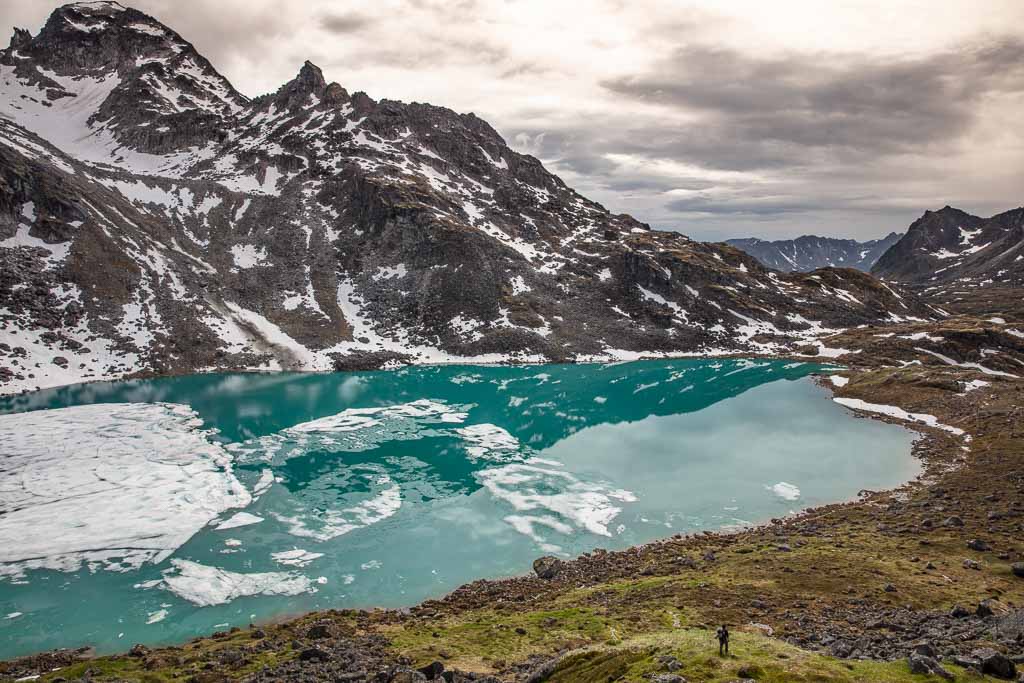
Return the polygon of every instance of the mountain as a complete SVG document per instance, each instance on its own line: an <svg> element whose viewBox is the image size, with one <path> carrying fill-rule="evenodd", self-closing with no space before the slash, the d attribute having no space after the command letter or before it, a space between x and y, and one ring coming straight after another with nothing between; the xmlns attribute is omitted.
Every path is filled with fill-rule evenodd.
<svg viewBox="0 0 1024 683"><path fill-rule="evenodd" d="M0 392L103 378L234 369L332 370L420 362L572 361L689 353L772 352L807 343L828 329L934 315L933 309L854 270L840 269L788 275L768 270L736 248L693 241L678 233L655 231L627 215L616 215L572 190L533 157L516 153L483 119L427 104L377 100L326 81L319 68L307 61L293 80L269 95L246 99L181 36L144 13L112 2L79 2L56 9L37 36L18 29L0 61Z"/></svg>
<svg viewBox="0 0 1024 683"><path fill-rule="evenodd" d="M947 206L937 211L928 211L911 225L907 233L880 258L871 271L876 276L912 285L933 287L952 286L958 287L1015 286L1024 285L1024 208L1018 208L987 218L975 216L958 209Z"/></svg>
<svg viewBox="0 0 1024 683"><path fill-rule="evenodd" d="M881 255L902 236L894 232L881 239L860 242L850 239L840 239L807 235L791 240L768 241L755 238L732 239L725 242L751 255L767 267L786 272L799 271L806 272L825 267L847 267L868 272Z"/></svg>

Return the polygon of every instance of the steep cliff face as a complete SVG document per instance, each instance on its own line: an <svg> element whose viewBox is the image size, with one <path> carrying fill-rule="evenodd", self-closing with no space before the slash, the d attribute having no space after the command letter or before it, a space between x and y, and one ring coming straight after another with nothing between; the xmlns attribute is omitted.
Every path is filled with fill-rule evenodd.
<svg viewBox="0 0 1024 683"><path fill-rule="evenodd" d="M1007 286L1024 285L1024 208L1015 209L984 219L947 206L937 211L929 211L911 225L906 235L880 258L871 272L880 277L927 288Z"/></svg>
<svg viewBox="0 0 1024 683"><path fill-rule="evenodd" d="M767 241L756 238L732 239L725 243L740 249L753 256L765 266L786 272L799 271L806 272L825 267L846 267L868 272L882 254L902 237L894 232L881 239L860 242L855 240L822 237L806 235L792 240Z"/></svg>
<svg viewBox="0 0 1024 683"><path fill-rule="evenodd" d="M323 370L400 362L475 361L565 361L660 354L773 351L804 343L829 328L935 315L930 308L851 269L789 275L773 272L736 248L694 242L679 233L657 231L581 197L531 156L517 154L483 119L425 104L378 101L330 82L308 61L295 79L271 94L247 100L179 35L143 13L109 2L69 4L55 11L37 36L18 30L0 63L0 391L135 374L250 368Z"/></svg>

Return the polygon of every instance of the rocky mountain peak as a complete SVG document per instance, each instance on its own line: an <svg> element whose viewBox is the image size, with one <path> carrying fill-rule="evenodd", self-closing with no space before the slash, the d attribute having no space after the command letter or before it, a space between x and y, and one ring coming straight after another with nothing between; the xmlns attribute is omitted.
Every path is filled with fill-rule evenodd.
<svg viewBox="0 0 1024 683"><path fill-rule="evenodd" d="M188 41L149 15L113 2L78 2L55 9L38 35L32 37L27 31L16 32L10 48L0 52L5 85L21 93L18 105L0 101L0 111L13 106L10 117L47 139L65 136L90 156L113 154L98 148L125 148L130 151L159 154L200 146L223 137L222 124L243 109L248 102ZM69 129L68 119L77 122Z"/></svg>
<svg viewBox="0 0 1024 683"><path fill-rule="evenodd" d="M914 284L938 287L950 282L962 287L1024 281L1024 231L1013 210L985 219L947 205L936 211L927 211L911 225L906 235L879 259L872 271L876 275Z"/></svg>
<svg viewBox="0 0 1024 683"><path fill-rule="evenodd" d="M306 59L296 79L292 82L314 93L321 93L326 87L326 82L321 69L310 61Z"/></svg>
<svg viewBox="0 0 1024 683"><path fill-rule="evenodd" d="M32 39L31 33L28 30L15 27L14 32L10 40L9 50L16 50L28 44Z"/></svg>
<svg viewBox="0 0 1024 683"><path fill-rule="evenodd" d="M112 2L82 2L68 4L55 9L38 35L22 47L25 54L60 75L98 75L112 73L123 75L137 67L139 62L158 53L173 53L191 49L190 45L175 33L148 15Z"/></svg>
<svg viewBox="0 0 1024 683"><path fill-rule="evenodd" d="M272 102L281 109L295 110L311 106L325 105L329 107L338 106L351 101L349 94L341 85L335 82L328 84L320 67L307 60L304 63L296 77L279 88L273 95L266 99Z"/></svg>

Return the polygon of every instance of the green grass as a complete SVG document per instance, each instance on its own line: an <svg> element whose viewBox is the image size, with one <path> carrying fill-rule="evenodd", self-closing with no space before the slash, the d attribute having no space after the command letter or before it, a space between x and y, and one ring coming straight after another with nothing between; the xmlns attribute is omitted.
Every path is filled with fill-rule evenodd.
<svg viewBox="0 0 1024 683"><path fill-rule="evenodd" d="M619 646L585 649L567 655L548 679L552 683L606 683L610 681L646 683L651 675L669 671L658 659L665 656L674 656L683 665L675 673L691 681L714 683L734 681L745 675L764 683L826 682L837 683L902 683L936 679L910 674L906 661L888 662L849 662L805 651L777 640L750 633L734 633L730 655L720 658L712 632L698 629L677 629L673 631L642 636L626 641ZM966 673L960 668L951 665L946 667L960 681L985 681L994 679Z"/></svg>

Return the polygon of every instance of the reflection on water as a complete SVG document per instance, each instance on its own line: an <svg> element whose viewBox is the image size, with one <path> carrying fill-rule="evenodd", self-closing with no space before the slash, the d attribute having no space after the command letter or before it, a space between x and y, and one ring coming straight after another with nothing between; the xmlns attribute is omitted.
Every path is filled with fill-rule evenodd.
<svg viewBox="0 0 1024 683"><path fill-rule="evenodd" d="M854 496L859 489L892 486L915 475L917 465L908 455L913 434L892 425L855 418L806 378L819 366L778 361L694 360L592 366L496 367L437 367L354 374L207 375L60 388L0 401L0 429L21 463L0 484L0 546L28 537L38 546L31 561L11 550L0 557L0 657L88 642L105 651L182 639L220 627L321 607L409 605L476 578L522 573L539 553L576 554L597 547L618 548L676 533L754 523L795 509ZM178 533L159 536L167 546L140 555L131 553L169 506L177 506ZM33 506L42 487L52 499L89 501L76 515L90 518L87 528ZM119 476L96 479L96 466L116 433ZM151 492L146 506L127 491L139 481ZM214 433L204 433L181 406L189 406ZM193 461L181 462L181 443L192 443ZM26 425L50 439L28 439ZM66 446L58 460L47 442ZM69 524L84 538L67 541ZM33 492L19 485L31 472ZM75 406L112 403L101 411Z"/></svg>

